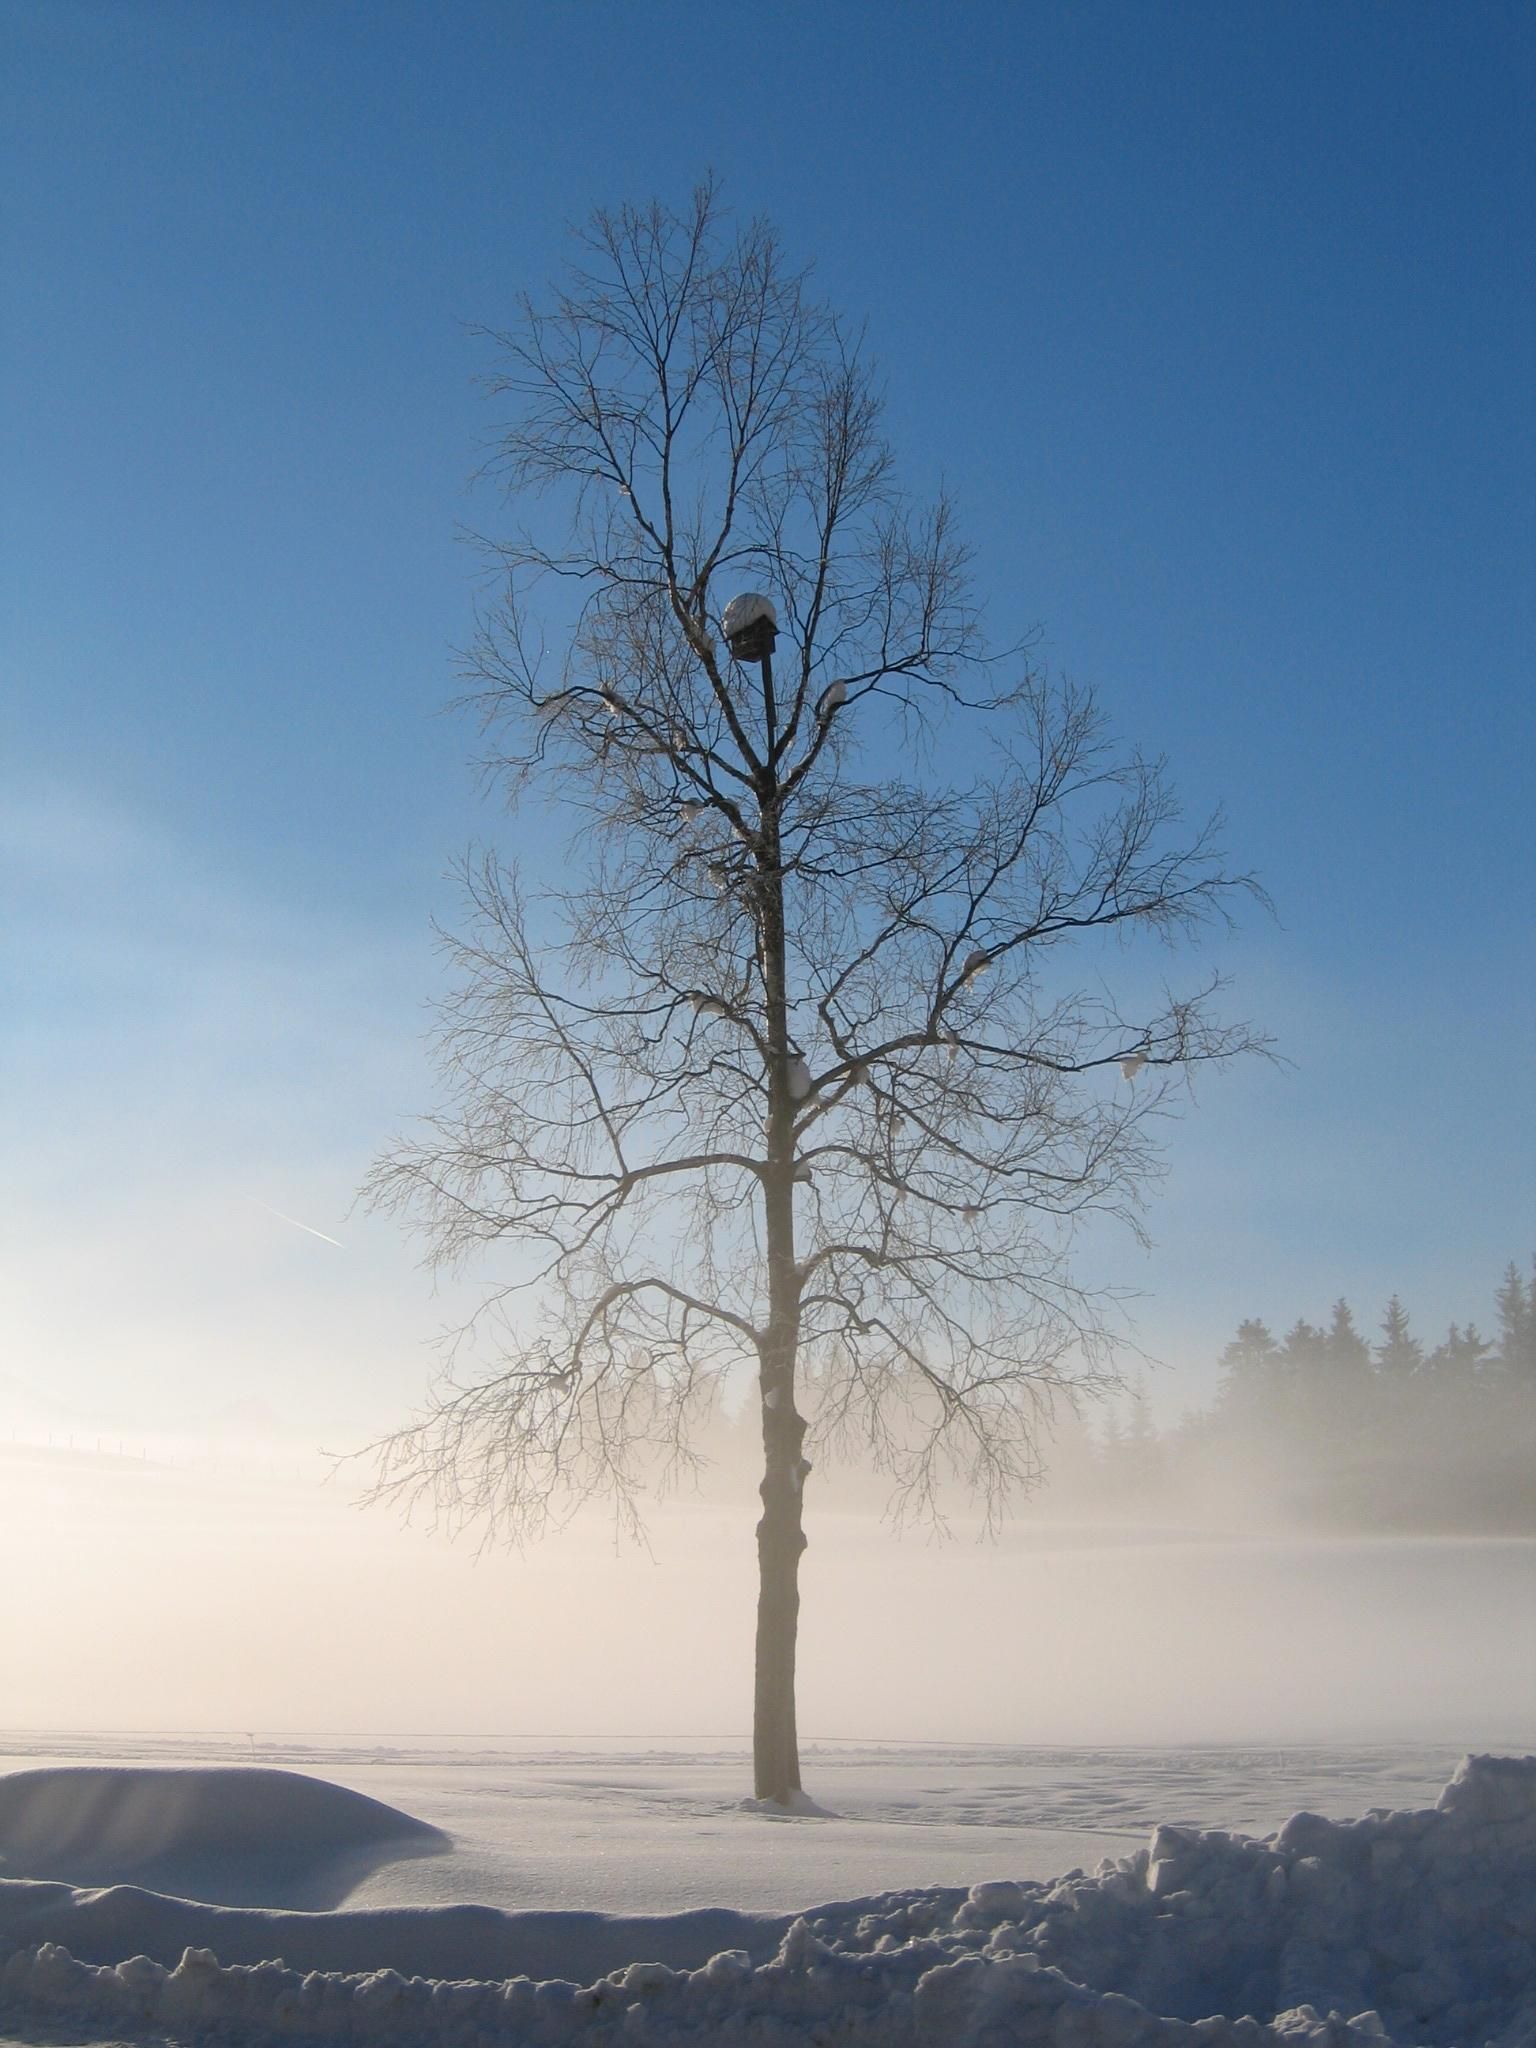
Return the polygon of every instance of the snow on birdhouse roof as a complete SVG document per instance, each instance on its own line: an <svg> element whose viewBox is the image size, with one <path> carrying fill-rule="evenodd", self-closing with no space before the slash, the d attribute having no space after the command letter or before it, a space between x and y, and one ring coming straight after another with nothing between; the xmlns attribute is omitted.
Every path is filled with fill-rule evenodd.
<svg viewBox="0 0 1536 2048"><path fill-rule="evenodd" d="M760 619L766 619L771 626L777 626L776 610L772 601L762 593L748 592L734 597L727 603L722 616L722 629L729 640Z"/></svg>

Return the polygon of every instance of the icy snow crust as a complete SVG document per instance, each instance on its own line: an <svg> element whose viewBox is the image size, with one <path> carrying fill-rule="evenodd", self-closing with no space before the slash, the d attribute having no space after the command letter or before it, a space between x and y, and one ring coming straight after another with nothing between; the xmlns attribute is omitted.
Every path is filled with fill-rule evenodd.
<svg viewBox="0 0 1536 2048"><path fill-rule="evenodd" d="M0 1998L14 2010L207 2039L444 2044L691 2043L862 2044L862 2048L1228 2048L1297 2048L1304 2043L1523 2048L1536 2041L1536 1757L1465 1759L1431 1811L1376 1811L1349 1823L1301 1812L1266 1840L1161 1826L1140 1853L1053 1881L913 1889L819 1908L799 1918L714 1912L615 1921L596 1914L507 1914L471 1907L364 1914L277 1914L195 1905L124 1887L92 1892L25 1880L0 1884ZM347 1944L383 1935L403 1969L346 1969ZM516 1974L519 1952L591 1968L589 1983ZM287 1963L257 1959L264 1945L284 1951Z"/></svg>

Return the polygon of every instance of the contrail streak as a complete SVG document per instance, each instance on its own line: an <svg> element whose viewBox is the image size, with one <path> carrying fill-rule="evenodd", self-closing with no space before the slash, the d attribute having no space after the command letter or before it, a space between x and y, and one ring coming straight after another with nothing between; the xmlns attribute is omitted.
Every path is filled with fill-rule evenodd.
<svg viewBox="0 0 1536 2048"><path fill-rule="evenodd" d="M278 1210L254 1197L245 1198L277 1219L306 1232L338 1248L345 1248L341 1241Z"/></svg>

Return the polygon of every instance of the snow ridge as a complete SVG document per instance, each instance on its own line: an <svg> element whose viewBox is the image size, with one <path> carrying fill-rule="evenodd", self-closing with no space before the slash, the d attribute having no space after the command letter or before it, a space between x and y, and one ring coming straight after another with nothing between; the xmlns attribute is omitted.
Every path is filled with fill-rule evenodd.
<svg viewBox="0 0 1536 2048"><path fill-rule="evenodd" d="M18 1946L0 1969L0 2005L243 2041L399 2044L399 2048L567 2048L567 2044L848 2044L853 2048L1317 2048L1530 2048L1536 2041L1536 1758L1467 1757L1430 1812L1376 1811L1349 1823L1301 1812L1266 1840L1160 1826L1142 1852L1055 1880L909 1890L817 1909L790 1924L773 1957L755 1964L746 1950L723 1950L695 1969L636 1960L583 1987L566 1980L436 1980L386 1971L300 1973L274 1961L224 1967L209 1949L188 1946L173 1968L144 1954L112 1966L79 1962L58 1942Z"/></svg>

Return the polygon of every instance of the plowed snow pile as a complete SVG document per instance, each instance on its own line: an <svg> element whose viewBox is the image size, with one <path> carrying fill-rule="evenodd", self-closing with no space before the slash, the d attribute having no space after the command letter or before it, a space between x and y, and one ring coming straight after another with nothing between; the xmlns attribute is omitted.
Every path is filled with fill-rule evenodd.
<svg viewBox="0 0 1536 2048"><path fill-rule="evenodd" d="M1060 1880L912 1890L820 1908L792 1921L720 1912L632 1923L591 1914L508 1915L477 1907L349 1915L268 1915L173 1902L124 1888L93 1894L30 1881L0 1884L0 2001L114 2027L149 2026L205 2040L213 2029L237 2039L563 2047L563 2043L858 2044L871 2048L1155 2048L1155 2044L1298 2048L1301 2042L1520 2048L1536 2043L1536 1757L1465 1759L1431 1812L1377 1811L1350 1823L1299 1813L1267 1839L1159 1827L1145 1851ZM222 1966L198 1930L246 1954L264 1931L329 1928L331 1955L350 1921L373 1954L393 1923L401 1954L452 1933L460 1980L337 1967L303 1974L274 1960ZM534 1944L555 1968L611 1953L628 1937L632 1961L585 1985L551 1976L492 1979L496 1958ZM69 1943L90 1953L113 1927L130 1928L144 1952L114 1965L77 1961ZM677 1959L734 1925L745 1942L683 1967Z"/></svg>

